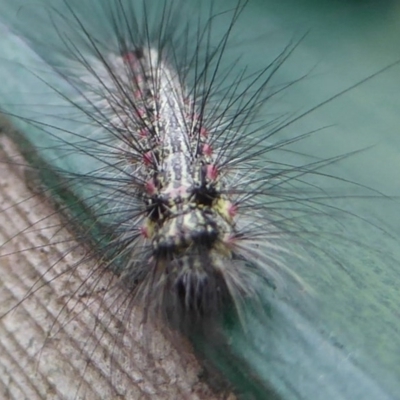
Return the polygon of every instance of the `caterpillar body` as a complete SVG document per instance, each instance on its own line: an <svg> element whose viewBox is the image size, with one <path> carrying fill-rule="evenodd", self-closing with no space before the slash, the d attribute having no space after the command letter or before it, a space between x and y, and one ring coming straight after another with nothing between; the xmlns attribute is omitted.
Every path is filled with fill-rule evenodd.
<svg viewBox="0 0 400 400"><path fill-rule="evenodd" d="M180 30L176 26L181 9L189 6L180 1L128 2L117 0L99 5L89 2L84 3L106 18L109 25L100 33L97 24L73 2L62 0L54 6L43 0L43 9L49 15L55 38L46 42L20 27L16 34L23 43L37 52L40 68L26 68L26 72L42 84L60 103L45 114L40 105L1 108L3 113L25 129L24 140L39 154L42 164L30 168L45 174L54 173L58 181L43 189L56 198L60 189L66 189L82 207L74 215L69 204L61 206L81 243L91 242L90 250L80 261L96 261L96 265L83 282L89 292L95 292L99 281L94 276L110 269L119 277L120 285L108 284L103 298L111 298L110 310L116 309L127 315L138 307L143 309L142 323L160 319L169 327L191 335L198 330L215 338L225 313L232 310L244 331L253 311L263 312L265 292L273 293L275 288L288 287L283 296L296 298L309 289L296 270L297 260L304 256L308 260L318 246L312 240L323 233L333 242L344 239L340 230L331 232L320 228L331 215L336 224L337 213L364 221L360 217L330 203L334 197L307 177L343 182L358 190L362 186L324 172L324 168L348 157L351 153L324 159L313 158L301 164L267 156L274 153L299 155L290 146L310 136L313 131L287 138L278 137L283 130L317 108L345 93L349 88L297 116L280 116L264 122L263 107L303 78L273 85L273 79L296 48L296 44L287 46L264 68L257 71L235 70L236 61L223 62L233 29L248 2L238 0L228 12L217 12L210 4L205 22L199 17L189 21ZM50 140L51 146L40 146L34 141L44 136ZM219 18L226 18L223 33L217 32ZM322 216L322 222L311 225ZM322 249L331 257L330 249ZM70 268L79 270L79 263Z"/></svg>
<svg viewBox="0 0 400 400"><path fill-rule="evenodd" d="M272 221L258 211L269 186L289 171L280 173L273 179L258 179L254 167L269 147L261 145L259 138L252 139L246 131L252 126L251 119L267 90L266 85L283 60L279 59L253 77L251 84L244 89L239 88L250 77L237 75L234 85L220 90L219 98L205 102L219 74L221 49L206 55L203 67L198 59L195 83L190 84L190 78L177 74L182 67L169 56L175 49L154 45L152 39L119 38L119 53L111 52L99 44L85 31L82 38L89 50L86 54L72 48L66 69L54 68L77 93L68 102L82 112L92 130L89 140L81 130L70 133L81 141L73 144L76 152L87 153L85 139L93 143L90 157L106 160L105 165L90 174L75 174L71 180L75 184L90 186L98 195L92 205L94 213L111 216L106 232L114 237L108 249L114 260L122 260L121 279L133 287L130 295L146 306L146 313L153 311L185 327L220 314L222 302L231 301L239 315L243 299L257 295L254 286L258 280L276 278L283 269L280 253L284 250L276 242L280 239ZM236 20L245 5L240 2L234 9L231 25ZM116 11L122 15L124 11L122 3L115 2ZM229 38L225 33L218 45L222 48ZM61 136L64 128L51 126L60 132L53 134ZM227 77L219 77L218 86L222 86ZM161 29L166 29L171 22L167 19ZM44 124L38 128L44 131L49 130ZM28 120L37 127L41 122ZM288 57L285 49L280 58ZM228 119L228 112L235 116Z"/></svg>

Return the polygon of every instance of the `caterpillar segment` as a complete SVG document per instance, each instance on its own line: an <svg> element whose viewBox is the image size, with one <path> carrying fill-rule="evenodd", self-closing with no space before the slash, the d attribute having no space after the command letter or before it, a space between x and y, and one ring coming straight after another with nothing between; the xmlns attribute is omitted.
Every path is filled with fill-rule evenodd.
<svg viewBox="0 0 400 400"><path fill-rule="evenodd" d="M235 217L238 210L227 194L210 141L209 133L196 112L194 104L179 83L178 76L168 64L152 49L147 50L140 49L123 55L117 64L121 69L121 59L125 69L128 82L123 82L133 95L126 108L123 99L116 99L114 109L123 106L123 114L129 113L121 130L123 154L135 168L131 171L133 182L144 182L144 190L137 190L145 210L139 221L141 238L135 244L133 252L137 254L139 248L149 246L151 255L147 261L153 286L152 291L163 290L163 301L173 304L182 301L185 309L208 315L228 293L223 277L223 271L234 258L233 245L237 233ZM143 284L142 295L148 297L148 286ZM178 295L180 299L164 298Z"/></svg>

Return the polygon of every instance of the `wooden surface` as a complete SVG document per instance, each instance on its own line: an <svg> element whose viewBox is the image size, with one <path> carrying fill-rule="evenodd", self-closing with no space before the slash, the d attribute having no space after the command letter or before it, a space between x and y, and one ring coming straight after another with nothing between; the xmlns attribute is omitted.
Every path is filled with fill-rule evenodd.
<svg viewBox="0 0 400 400"><path fill-rule="evenodd" d="M140 330L139 325L140 316L129 314L129 330L121 338L120 331L127 326L126 315L111 315L103 291L109 284L109 276L101 276L105 283L97 282L95 292L85 293L87 278L93 270L91 263L80 264L86 250L75 243L71 234L62 228L62 221L43 197L34 195L26 186L23 169L17 165L16 150L6 137L0 136L1 144L0 161L0 315L8 314L0 319L0 398L5 399L173 399L201 399L234 398L226 394L215 395L200 378L202 371L195 359L187 350L189 346L183 341L179 352L175 351L162 334L154 329ZM74 268L77 262L80 268Z"/></svg>

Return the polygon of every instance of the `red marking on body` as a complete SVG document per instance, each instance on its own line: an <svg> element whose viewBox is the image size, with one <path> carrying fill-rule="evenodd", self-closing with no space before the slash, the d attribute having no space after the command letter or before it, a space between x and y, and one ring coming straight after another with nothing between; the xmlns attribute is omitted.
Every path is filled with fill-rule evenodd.
<svg viewBox="0 0 400 400"><path fill-rule="evenodd" d="M132 52L128 52L124 54L123 53L122 57L124 61L132 67L137 66L139 62L139 60L136 55Z"/></svg>
<svg viewBox="0 0 400 400"><path fill-rule="evenodd" d="M227 207L227 212L230 217L230 218L234 218L236 216L238 209L237 205L234 204L230 202L228 202Z"/></svg>
<svg viewBox="0 0 400 400"><path fill-rule="evenodd" d="M134 91L134 96L136 99L140 99L142 96L142 91L139 89L138 89Z"/></svg>
<svg viewBox="0 0 400 400"><path fill-rule="evenodd" d="M202 148L202 153L206 156L211 156L213 151L212 146L208 144L204 144Z"/></svg>
<svg viewBox="0 0 400 400"><path fill-rule="evenodd" d="M153 162L154 157L153 156L153 152L151 151L147 151L143 156L143 162L145 166L148 166L152 164Z"/></svg>
<svg viewBox="0 0 400 400"><path fill-rule="evenodd" d="M140 233L144 238L148 239L149 237L149 231L147 227L145 226L141 226L140 229Z"/></svg>
<svg viewBox="0 0 400 400"><path fill-rule="evenodd" d="M138 108L137 111L138 114L140 118L145 118L143 117L147 116L147 112L146 110L142 108Z"/></svg>
<svg viewBox="0 0 400 400"><path fill-rule="evenodd" d="M131 52L128 52L122 55L123 60L129 63L130 63L137 59L135 55Z"/></svg>
<svg viewBox="0 0 400 400"><path fill-rule="evenodd" d="M133 78L133 80L137 87L138 86L140 86L138 85L144 81L144 80L142 76L143 75L138 74L134 74L132 80Z"/></svg>
<svg viewBox="0 0 400 400"><path fill-rule="evenodd" d="M205 138L208 137L209 133L207 129L203 126L200 129L200 136L205 137Z"/></svg>
<svg viewBox="0 0 400 400"><path fill-rule="evenodd" d="M142 138L146 138L149 134L149 132L147 128L143 128L139 130L139 136Z"/></svg>
<svg viewBox="0 0 400 400"><path fill-rule="evenodd" d="M153 195L155 194L157 190L156 186L154 182L154 180L149 180L151 181L146 182L145 187L146 191L149 195Z"/></svg>
<svg viewBox="0 0 400 400"><path fill-rule="evenodd" d="M206 175L209 180L216 180L218 176L218 171L219 173L217 166L213 164L209 165L207 165L207 170Z"/></svg>

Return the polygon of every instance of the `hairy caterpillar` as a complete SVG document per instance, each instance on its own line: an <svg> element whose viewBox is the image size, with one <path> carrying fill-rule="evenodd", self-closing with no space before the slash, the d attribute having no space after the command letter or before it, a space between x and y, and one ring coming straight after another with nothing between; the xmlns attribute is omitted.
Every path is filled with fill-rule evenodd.
<svg viewBox="0 0 400 400"><path fill-rule="evenodd" d="M311 246L309 239L320 232L320 226L314 231L305 228L304 216L310 217L328 214L334 210L323 190L313 200L312 182L302 181L303 176L324 176L323 167L340 160L341 156L300 164L270 160L265 166L265 156L306 138L309 134L275 140L279 133L296 119L275 118L257 126L258 109L293 83L273 86L271 81L291 52L288 48L267 68L250 74L222 63L230 34L242 9L242 3L233 6L226 29L215 43L211 43L211 33L218 25L218 13L210 7L205 21L185 25L181 31L174 26L181 3L161 3L161 19L150 26L152 6L142 3L144 19L141 23L132 4L117 1L93 9L107 12L115 44L98 36L92 25L96 23L78 13L65 1L66 14L60 14L55 7L48 7L56 36L62 39L60 43L47 45L52 51L45 54L38 43L37 52L53 67L48 71L32 72L41 80L60 76L62 83L47 80L48 89L57 94L62 104L47 115L23 114L22 108L7 113L53 139L53 145L41 150L41 155L55 162L56 171L71 192L84 193L86 209L71 217L81 225L81 238L95 236L96 255L106 254L102 268L115 270L129 289L124 292L118 291L118 301L130 312L135 304L144 304L145 315L164 315L171 323L190 330L221 315L222 304L228 297L242 318L246 297L256 297L259 289L268 290L266 283L290 280L295 263L291 256L293 240ZM83 171L69 170L61 163L78 165ZM94 219L100 227L100 235L92 232ZM56 162L50 150L61 150ZM115 287L110 285L107 292L114 292ZM97 166L87 164L87 157Z"/></svg>
<svg viewBox="0 0 400 400"><path fill-rule="evenodd" d="M272 242L279 236L273 220L267 230L260 226L260 198L265 197L267 188L293 171L279 171L274 178L259 182L254 171L262 153L272 150L270 146L260 147L261 138L252 139L247 130L259 130L251 126L258 104L275 95L274 91L263 92L282 61L287 55L285 51L267 68L250 77L241 74L233 76L234 84L223 89L226 78L219 78L221 52L229 38L229 29L215 49L208 51L203 62L197 59L194 77L177 75L197 54L187 54L183 65L174 65L177 51L161 42L155 48L153 36L140 38L134 21L133 27L122 19L122 26L117 26L118 53L105 49L86 30L81 34L87 53L70 48L68 71L54 68L76 92L76 97L67 100L87 118L80 124L94 130L87 135L80 130L68 132L76 137L73 147L77 153L88 153L86 140L91 144L90 155L95 161L104 160L104 165L89 174L76 174L71 177L71 186L82 183L102 192L88 201L94 215L105 214L111 225L105 232L113 237L107 251L112 253L113 265L122 259L121 281L140 283L131 295L145 302L147 313L154 308L158 314L169 314L173 317L203 319L220 312L220 304L228 297L236 303L238 313L241 297L254 296L254 285L258 279L271 278L284 266L277 255L284 250ZM160 30L171 31L170 8L164 4L165 14ZM124 4L116 2L112 14L116 20L126 12ZM235 6L230 25L234 24L244 5ZM64 128L52 126L58 133L48 133L63 141ZM209 94L217 83L220 93L217 99L209 99ZM82 24L71 8L72 24ZM197 45L201 50L203 37L198 32ZM243 81L251 79L250 84L242 89ZM38 127L47 134L48 126ZM40 121L29 121L40 126ZM144 4L144 15L148 7Z"/></svg>

